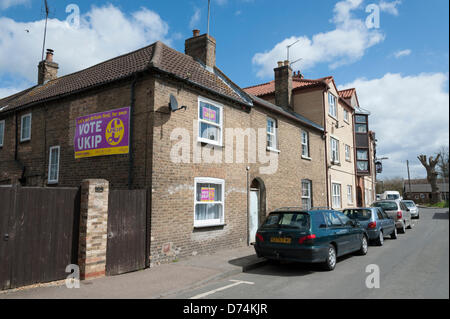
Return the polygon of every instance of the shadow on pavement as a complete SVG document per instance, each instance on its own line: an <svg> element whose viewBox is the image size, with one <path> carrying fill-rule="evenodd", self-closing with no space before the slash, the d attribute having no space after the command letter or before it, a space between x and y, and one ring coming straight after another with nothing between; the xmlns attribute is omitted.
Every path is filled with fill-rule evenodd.
<svg viewBox="0 0 450 319"><path fill-rule="evenodd" d="M449 220L449 211L445 212L439 213L435 213L433 216L433 219L442 220Z"/></svg>

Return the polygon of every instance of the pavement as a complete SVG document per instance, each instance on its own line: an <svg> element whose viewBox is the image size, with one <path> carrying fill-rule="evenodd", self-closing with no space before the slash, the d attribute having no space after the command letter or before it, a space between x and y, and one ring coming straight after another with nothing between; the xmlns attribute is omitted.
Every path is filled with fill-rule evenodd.
<svg viewBox="0 0 450 319"><path fill-rule="evenodd" d="M148 299L163 298L171 295L184 293L215 281L263 266L268 262L256 256L253 246L224 250L208 255L199 255L183 259L173 263L156 266L148 269L116 276L106 277L80 282L80 288L68 289L63 281L41 285L34 287L27 287L6 291L0 291L0 299L81 299L88 298L103 299L107 298L134 299Z"/></svg>

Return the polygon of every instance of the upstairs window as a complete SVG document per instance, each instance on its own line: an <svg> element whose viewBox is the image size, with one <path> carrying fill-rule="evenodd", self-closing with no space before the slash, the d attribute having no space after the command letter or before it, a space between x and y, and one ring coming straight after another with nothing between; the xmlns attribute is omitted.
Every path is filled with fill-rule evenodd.
<svg viewBox="0 0 450 319"><path fill-rule="evenodd" d="M350 114L348 110L346 109L344 109L344 119L348 124L350 119L349 113Z"/></svg>
<svg viewBox="0 0 450 319"><path fill-rule="evenodd" d="M355 129L356 133L367 133L368 131L367 121L367 117L362 115L357 115L355 118Z"/></svg>
<svg viewBox="0 0 450 319"><path fill-rule="evenodd" d="M368 150L364 149L358 149L357 152L357 169L360 171L368 171L369 169L369 159Z"/></svg>
<svg viewBox="0 0 450 319"><path fill-rule="evenodd" d="M331 138L330 137L331 153L331 161L334 163L339 163L339 142L337 139Z"/></svg>
<svg viewBox="0 0 450 319"><path fill-rule="evenodd" d="M20 140L21 142L30 140L31 138L31 124L32 116L30 112L29 114L23 115L21 118L21 135Z"/></svg>
<svg viewBox="0 0 450 319"><path fill-rule="evenodd" d="M199 131L198 141L205 143L216 145L222 145L223 117L223 108L221 105L209 100L203 98L199 98L199 113L198 117Z"/></svg>
<svg viewBox="0 0 450 319"><path fill-rule="evenodd" d="M345 145L345 157L346 161L351 161L351 149L349 145Z"/></svg>
<svg viewBox="0 0 450 319"><path fill-rule="evenodd" d="M277 150L278 145L277 144L277 124L276 120L271 118L267 118L267 148L271 150Z"/></svg>
<svg viewBox="0 0 450 319"><path fill-rule="evenodd" d="M329 93L328 93L329 111L329 113L332 117L337 118L337 99L333 94Z"/></svg>
<svg viewBox="0 0 450 319"><path fill-rule="evenodd" d="M1 120L3 121L0 121L0 147L3 147L4 142L4 138L5 124L5 120Z"/></svg>
<svg viewBox="0 0 450 319"><path fill-rule="evenodd" d="M309 136L308 132L302 130L301 135L302 133L302 156L308 158L310 157L309 150Z"/></svg>

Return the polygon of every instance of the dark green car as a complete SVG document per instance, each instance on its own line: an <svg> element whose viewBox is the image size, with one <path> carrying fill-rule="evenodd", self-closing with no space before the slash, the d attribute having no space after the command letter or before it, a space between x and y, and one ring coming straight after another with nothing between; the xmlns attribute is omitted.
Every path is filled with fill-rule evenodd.
<svg viewBox="0 0 450 319"><path fill-rule="evenodd" d="M268 259L313 263L322 263L327 270L334 270L338 257L358 251L362 256L368 253L368 236L365 229L356 221L350 219L342 213L334 210L302 210L298 208L282 208L271 213L258 230L256 236L255 250L258 257L264 257Z"/></svg>

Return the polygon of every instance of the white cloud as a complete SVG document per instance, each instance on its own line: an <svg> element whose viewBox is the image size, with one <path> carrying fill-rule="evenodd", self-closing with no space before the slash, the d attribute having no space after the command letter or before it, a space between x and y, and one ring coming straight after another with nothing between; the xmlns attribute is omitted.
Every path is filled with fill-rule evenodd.
<svg viewBox="0 0 450 319"><path fill-rule="evenodd" d="M393 15L397 16L399 13L397 7L397 6L401 4L401 1L399 0L398 0L390 2L382 1L379 4L380 9L382 12L386 12Z"/></svg>
<svg viewBox="0 0 450 319"><path fill-rule="evenodd" d="M168 34L169 26L156 12L143 8L128 16L112 5L107 5L102 7L92 7L90 11L80 17L80 27L76 28L65 21L49 18L46 44L46 48L51 48L55 50L54 61L60 64L59 74L64 75L82 69L111 58L150 44L158 40L171 44ZM18 22L5 17L0 17L0 77L13 77L20 80L26 80L34 84L37 78L37 65L41 58L44 21ZM26 28L30 32L25 32Z"/></svg>
<svg viewBox="0 0 450 319"><path fill-rule="evenodd" d="M0 8L1 10L5 10L11 7L19 5L25 5L29 6L31 4L31 0L0 0Z"/></svg>
<svg viewBox="0 0 450 319"><path fill-rule="evenodd" d="M361 107L371 111L370 122L370 129L376 132L378 143L377 152L379 156L386 156L390 159L384 162L384 172L380 177L406 176L406 160L410 161L411 176L426 176L426 173L417 158L419 154L433 155L440 147L449 145L449 94L446 88L448 84L448 75L441 73L423 73L416 75L406 76L388 73L381 78L368 80L363 78L339 87L340 89L354 87L356 88Z"/></svg>
<svg viewBox="0 0 450 319"><path fill-rule="evenodd" d="M334 15L331 21L335 24L336 28L330 31L316 34L311 37L311 39L306 36L293 36L277 44L270 50L263 53L259 53L255 54L252 61L257 69L257 76L260 78L273 75L273 69L276 65L277 61L286 59L287 50L286 46L298 40L300 42L290 49L290 55L291 59L303 58L299 65L302 70L310 69L319 63L329 63L329 67L333 69L342 65L349 64L362 58L367 49L383 41L385 36L377 29L367 29L364 20L353 18L352 11L361 8L362 0L345 0L337 3L334 8Z"/></svg>
<svg viewBox="0 0 450 319"><path fill-rule="evenodd" d="M192 30L193 29L199 26L198 25L198 24L201 18L201 9L197 8L195 8L194 11L194 13L190 20L189 26Z"/></svg>
<svg viewBox="0 0 450 319"><path fill-rule="evenodd" d="M401 50L394 53L394 55L397 59L402 57L410 55L413 52L409 49L405 49L407 50Z"/></svg>

